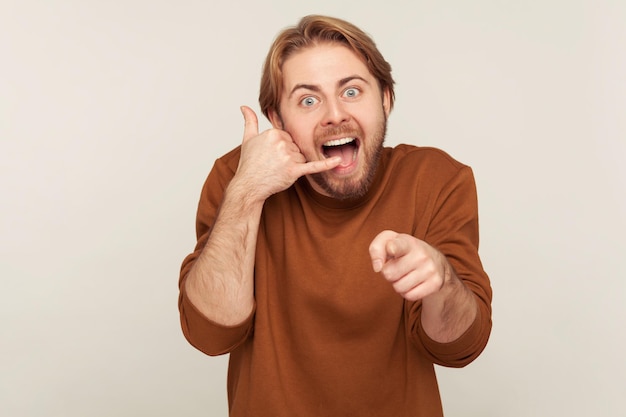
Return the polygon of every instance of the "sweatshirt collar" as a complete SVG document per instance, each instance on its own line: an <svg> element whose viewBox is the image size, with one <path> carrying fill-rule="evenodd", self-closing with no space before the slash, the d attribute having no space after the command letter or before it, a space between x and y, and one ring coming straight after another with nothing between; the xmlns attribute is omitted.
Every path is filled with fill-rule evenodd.
<svg viewBox="0 0 626 417"><path fill-rule="evenodd" d="M357 198L343 199L338 199L321 194L313 189L306 177L301 177L296 183L296 191L301 194L309 198L319 205L328 209L341 210L347 210L356 208L364 204L374 197L378 193L383 181L384 173L385 172L389 155L388 148L384 148L381 154L373 181L368 190L363 196Z"/></svg>

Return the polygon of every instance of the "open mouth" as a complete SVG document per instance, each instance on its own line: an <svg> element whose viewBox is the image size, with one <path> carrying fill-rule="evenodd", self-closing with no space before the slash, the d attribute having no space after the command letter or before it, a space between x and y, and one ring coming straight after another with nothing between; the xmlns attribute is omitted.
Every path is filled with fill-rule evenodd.
<svg viewBox="0 0 626 417"><path fill-rule="evenodd" d="M322 150L325 157L328 158L339 156L343 159L340 166L348 166L356 160L359 146L357 138L351 137L346 137L344 138L336 139L328 141L322 145Z"/></svg>

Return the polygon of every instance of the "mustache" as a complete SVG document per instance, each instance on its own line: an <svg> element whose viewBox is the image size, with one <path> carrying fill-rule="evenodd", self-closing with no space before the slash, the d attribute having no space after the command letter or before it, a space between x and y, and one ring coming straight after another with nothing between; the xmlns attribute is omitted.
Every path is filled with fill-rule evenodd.
<svg viewBox="0 0 626 417"><path fill-rule="evenodd" d="M347 125L341 125L339 126L332 126L324 129L316 134L315 139L316 143L323 143L331 139L334 139L340 137L355 137L362 138L363 134L360 128Z"/></svg>

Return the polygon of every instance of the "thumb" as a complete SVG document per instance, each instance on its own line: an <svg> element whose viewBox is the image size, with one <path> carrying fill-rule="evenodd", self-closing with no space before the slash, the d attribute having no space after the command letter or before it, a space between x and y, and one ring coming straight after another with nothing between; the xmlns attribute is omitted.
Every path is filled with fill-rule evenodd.
<svg viewBox="0 0 626 417"><path fill-rule="evenodd" d="M245 124L244 129L243 142L247 141L253 137L258 136L258 119L256 113L249 107L245 106L241 106L240 109L243 115Z"/></svg>

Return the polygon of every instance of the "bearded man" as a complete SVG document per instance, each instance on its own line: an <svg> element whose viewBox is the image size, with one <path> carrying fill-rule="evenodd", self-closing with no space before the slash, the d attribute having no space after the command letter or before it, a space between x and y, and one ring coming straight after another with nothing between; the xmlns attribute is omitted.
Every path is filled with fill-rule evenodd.
<svg viewBox="0 0 626 417"><path fill-rule="evenodd" d="M216 161L202 189L197 216L197 243L194 251L182 261L179 306L183 334L194 347L209 355L230 354L228 388L230 416L443 416L434 364L459 368L472 362L486 347L491 328L491 286L478 255L478 212L475 184L471 169L440 150L410 145L384 146L387 120L394 104L394 84L391 69L370 37L349 22L324 16L309 16L279 34L268 53L262 76L259 101L261 109L273 128L259 133L257 116L250 107L241 107L245 123L242 144Z"/></svg>

